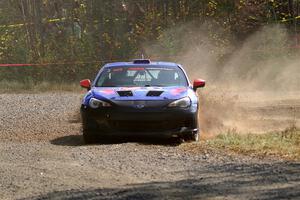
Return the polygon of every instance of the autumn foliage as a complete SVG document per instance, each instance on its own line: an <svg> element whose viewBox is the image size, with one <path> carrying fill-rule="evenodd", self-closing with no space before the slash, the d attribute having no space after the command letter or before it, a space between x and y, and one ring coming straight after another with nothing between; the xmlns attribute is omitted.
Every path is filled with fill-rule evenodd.
<svg viewBox="0 0 300 200"><path fill-rule="evenodd" d="M112 61L127 60L146 54L145 45L162 40L168 44L164 46L166 52L174 52L180 47L172 45L172 38L164 38L164 31L192 22L194 26L207 23L208 38L218 44L227 45L232 41L243 41L252 33L267 24L282 24L290 30L291 38L297 38L299 27L298 19L300 3L296 0L166 0L162 1L158 0L56 0L24 0L14 1L0 0L0 63L36 63L41 65L22 67L1 67L0 78L27 81L76 81L84 77L91 77L103 63ZM289 45L298 46L297 39ZM218 30L222 28L222 35Z"/></svg>

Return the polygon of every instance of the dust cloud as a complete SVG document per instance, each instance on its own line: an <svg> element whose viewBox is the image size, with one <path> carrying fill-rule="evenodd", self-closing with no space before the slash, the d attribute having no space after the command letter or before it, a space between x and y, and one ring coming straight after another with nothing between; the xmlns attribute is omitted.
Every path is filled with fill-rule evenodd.
<svg viewBox="0 0 300 200"><path fill-rule="evenodd" d="M225 131L232 130L243 133L258 133L279 130L292 126L299 126L300 100L300 52L292 46L295 45L295 40L285 27L277 25L263 27L258 31L244 39L243 42L233 37L228 30L213 27L208 23L204 24L196 28L195 24L190 24L181 26L166 31L160 39L159 43L145 45L147 54L151 59L160 60L168 60L177 62L183 65L187 71L191 80L195 78L201 78L207 80L207 87L199 91L201 109L200 118L201 130L208 135L214 135Z"/></svg>

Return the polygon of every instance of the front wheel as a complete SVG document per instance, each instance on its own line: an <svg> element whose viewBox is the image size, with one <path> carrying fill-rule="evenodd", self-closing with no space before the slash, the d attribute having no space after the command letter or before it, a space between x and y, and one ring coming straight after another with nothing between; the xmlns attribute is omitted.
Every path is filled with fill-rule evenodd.
<svg viewBox="0 0 300 200"><path fill-rule="evenodd" d="M96 121L88 117L87 112L86 114L86 109L83 105L81 108L82 130L83 138L85 144L92 144L96 143L98 139L97 134L98 127Z"/></svg>
<svg viewBox="0 0 300 200"><path fill-rule="evenodd" d="M94 144L96 143L98 139L96 133L95 135L94 131L87 130L83 130L83 139L85 144Z"/></svg>
<svg viewBox="0 0 300 200"><path fill-rule="evenodd" d="M199 135L198 130L197 132L193 132L185 135L183 139L187 142L198 142L199 140Z"/></svg>

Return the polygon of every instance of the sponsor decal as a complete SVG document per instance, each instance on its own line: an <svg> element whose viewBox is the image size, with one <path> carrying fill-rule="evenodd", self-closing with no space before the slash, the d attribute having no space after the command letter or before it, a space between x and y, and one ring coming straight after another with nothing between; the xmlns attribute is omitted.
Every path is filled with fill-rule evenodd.
<svg viewBox="0 0 300 200"><path fill-rule="evenodd" d="M123 71L123 68L113 68L112 71L115 72L119 72Z"/></svg>
<svg viewBox="0 0 300 200"><path fill-rule="evenodd" d="M117 90L122 91L135 90L141 89L141 87L121 87Z"/></svg>
<svg viewBox="0 0 300 200"><path fill-rule="evenodd" d="M178 95L183 93L187 91L188 90L184 87L178 87L180 88L171 89L170 93L173 95Z"/></svg>
<svg viewBox="0 0 300 200"><path fill-rule="evenodd" d="M138 71L142 71L146 69L142 67L130 67L132 68L128 68L128 70Z"/></svg>
<svg viewBox="0 0 300 200"><path fill-rule="evenodd" d="M100 90L100 92L106 94L106 95L110 95L115 94L115 91L111 89L103 89L105 90Z"/></svg>

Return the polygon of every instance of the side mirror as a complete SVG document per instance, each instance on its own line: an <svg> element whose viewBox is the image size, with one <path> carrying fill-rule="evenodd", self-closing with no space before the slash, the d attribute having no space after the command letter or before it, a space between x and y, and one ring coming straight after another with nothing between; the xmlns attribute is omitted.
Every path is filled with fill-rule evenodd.
<svg viewBox="0 0 300 200"><path fill-rule="evenodd" d="M80 86L87 89L88 90L92 89L91 88L91 81L89 79L85 79L85 80L80 81Z"/></svg>
<svg viewBox="0 0 300 200"><path fill-rule="evenodd" d="M196 79L195 81L194 79L193 88L195 92L198 88L200 88L205 87L206 83L206 81L201 79Z"/></svg>

